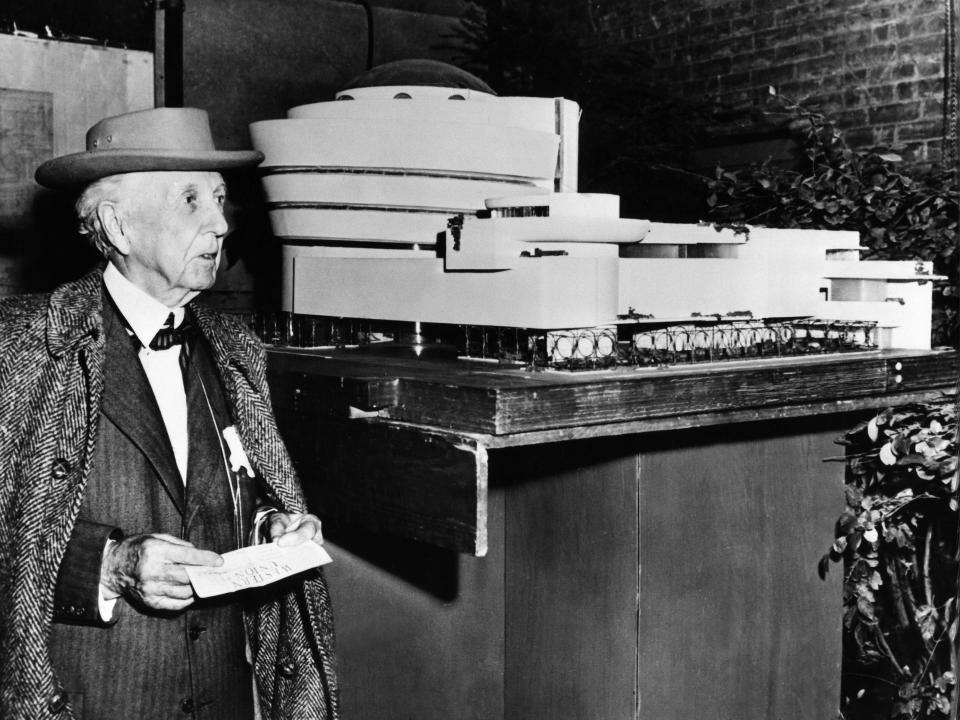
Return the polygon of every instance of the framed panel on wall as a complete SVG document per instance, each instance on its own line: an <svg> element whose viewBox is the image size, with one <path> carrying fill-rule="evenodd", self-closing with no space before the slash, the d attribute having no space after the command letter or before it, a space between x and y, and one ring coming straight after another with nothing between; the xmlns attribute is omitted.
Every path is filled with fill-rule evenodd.
<svg viewBox="0 0 960 720"><path fill-rule="evenodd" d="M5 295L50 289L60 281L79 276L96 257L85 251L75 232L68 194L51 193L33 182L33 172L42 162L56 156L85 150L85 131L103 117L153 107L153 53L145 51L0 33L0 121L2 144L0 171L0 294Z"/></svg>

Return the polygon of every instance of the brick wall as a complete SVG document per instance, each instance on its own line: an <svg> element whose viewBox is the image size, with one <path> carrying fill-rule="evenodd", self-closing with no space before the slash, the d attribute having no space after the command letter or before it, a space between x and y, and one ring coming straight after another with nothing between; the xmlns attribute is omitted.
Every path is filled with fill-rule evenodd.
<svg viewBox="0 0 960 720"><path fill-rule="evenodd" d="M883 146L897 148L908 162L920 164L939 163L942 155L945 30L945 0L593 0L593 22L606 42L641 43L652 52L666 79L688 98L701 97L734 106L762 102L772 86L778 94L826 114L843 130L848 142L857 147Z"/></svg>

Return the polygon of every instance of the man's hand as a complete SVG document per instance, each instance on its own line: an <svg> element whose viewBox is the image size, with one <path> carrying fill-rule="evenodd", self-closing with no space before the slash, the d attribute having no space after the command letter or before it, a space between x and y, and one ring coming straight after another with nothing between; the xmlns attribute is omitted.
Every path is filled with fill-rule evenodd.
<svg viewBox="0 0 960 720"><path fill-rule="evenodd" d="M194 565L215 567L223 564L223 558L211 551L198 549L187 541L167 534L147 534L128 537L109 548L104 554L101 569L101 582L107 598L123 595L149 608L167 611L180 611L194 602L193 590L183 565Z"/></svg>
<svg viewBox="0 0 960 720"><path fill-rule="evenodd" d="M271 540L276 541L278 546L294 546L310 540L322 545L323 541L320 520L313 514L293 514L278 512L271 515L269 530Z"/></svg>

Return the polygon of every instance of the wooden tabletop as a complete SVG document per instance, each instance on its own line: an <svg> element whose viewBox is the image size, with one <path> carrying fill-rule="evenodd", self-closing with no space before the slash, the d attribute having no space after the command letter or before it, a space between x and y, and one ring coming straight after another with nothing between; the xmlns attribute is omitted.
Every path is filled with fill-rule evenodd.
<svg viewBox="0 0 960 720"><path fill-rule="evenodd" d="M848 411L930 399L955 387L958 376L957 351L878 351L648 368L621 367L595 371L538 370L459 359L431 360L364 349L320 350L269 348L270 378L275 404L284 407L313 405L330 417L366 417L378 422L406 424L472 436L490 447L550 442L559 440Z"/></svg>

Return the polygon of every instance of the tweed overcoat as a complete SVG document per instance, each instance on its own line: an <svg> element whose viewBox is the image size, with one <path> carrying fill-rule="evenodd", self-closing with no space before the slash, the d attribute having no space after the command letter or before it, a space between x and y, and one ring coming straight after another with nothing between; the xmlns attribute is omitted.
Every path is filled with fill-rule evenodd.
<svg viewBox="0 0 960 720"><path fill-rule="evenodd" d="M102 268L46 294L0 299L0 716L7 720L38 720L70 717L48 654L47 639L53 616L56 576L81 506L96 441L102 394L104 353ZM338 716L338 694L333 662L333 628L329 597L321 572L286 588L281 595L264 593L262 602L245 617L262 717L274 720L331 720ZM190 305L201 332L210 345L243 446L271 501L288 512L304 511L304 496L273 418L267 384L265 355L257 339L240 324L195 302Z"/></svg>

